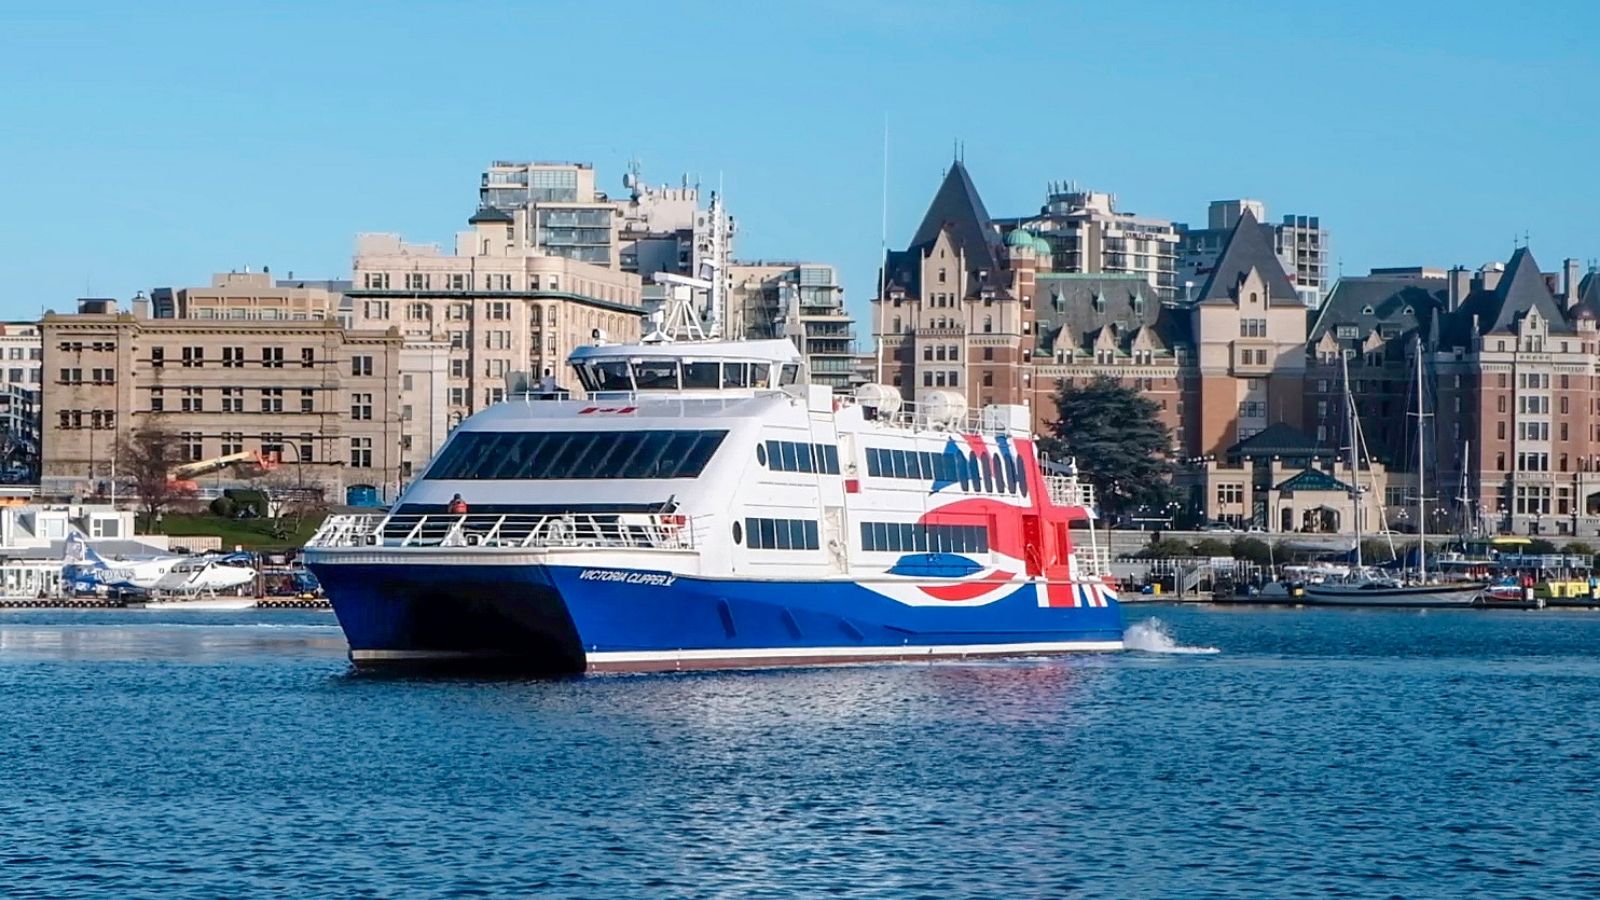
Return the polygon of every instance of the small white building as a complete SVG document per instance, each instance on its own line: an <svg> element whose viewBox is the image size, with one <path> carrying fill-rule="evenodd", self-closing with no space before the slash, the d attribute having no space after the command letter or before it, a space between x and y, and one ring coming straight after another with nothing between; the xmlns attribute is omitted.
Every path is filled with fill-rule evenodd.
<svg viewBox="0 0 1600 900"><path fill-rule="evenodd" d="M66 539L73 528L80 530L97 553L108 559L150 556L169 552L167 535L134 535L134 511L117 509L107 504L29 504L0 507L0 562L11 563L27 561L60 561L64 555Z"/></svg>

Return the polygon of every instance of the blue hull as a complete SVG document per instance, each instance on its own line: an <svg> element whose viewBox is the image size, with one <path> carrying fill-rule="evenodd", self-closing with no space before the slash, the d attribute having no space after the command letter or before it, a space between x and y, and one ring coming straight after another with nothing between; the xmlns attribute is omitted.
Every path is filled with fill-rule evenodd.
<svg viewBox="0 0 1600 900"><path fill-rule="evenodd" d="M1120 648L1123 623L1118 606L1042 607L1035 585L1001 586L1007 595L981 606L908 606L855 583L839 581L796 582L691 578L653 571L537 565L349 564L323 562L310 565L331 600L357 664L466 664L551 672L624 669L666 669L1049 653Z"/></svg>

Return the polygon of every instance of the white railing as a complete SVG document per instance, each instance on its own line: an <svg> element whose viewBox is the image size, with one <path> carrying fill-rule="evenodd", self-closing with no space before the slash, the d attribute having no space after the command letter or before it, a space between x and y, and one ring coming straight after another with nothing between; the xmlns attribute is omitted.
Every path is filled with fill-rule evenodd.
<svg viewBox="0 0 1600 900"><path fill-rule="evenodd" d="M957 414L945 407L930 406L926 409L919 409L918 403L903 400L892 413L866 403L858 398L842 395L836 397L836 408L843 409L852 406L862 406L866 420L895 427L917 430L930 430L966 434L1001 435L1027 434L1031 424L1031 414L1025 405L1016 407L1015 413L1010 407L998 406L962 410Z"/></svg>
<svg viewBox="0 0 1600 900"><path fill-rule="evenodd" d="M1072 550L1075 560L1077 571L1080 576L1103 577L1111 573L1111 561L1109 548L1097 546L1087 546L1075 545Z"/></svg>
<svg viewBox="0 0 1600 900"><path fill-rule="evenodd" d="M1093 509L1095 501L1093 486L1080 481L1075 476L1048 475L1044 476L1050 500L1054 505L1062 507L1081 507Z"/></svg>
<svg viewBox="0 0 1600 900"><path fill-rule="evenodd" d="M686 550L694 547L691 517L670 514L548 515L476 513L441 514L355 514L330 516L306 545L310 548L371 547L600 548L652 550Z"/></svg>

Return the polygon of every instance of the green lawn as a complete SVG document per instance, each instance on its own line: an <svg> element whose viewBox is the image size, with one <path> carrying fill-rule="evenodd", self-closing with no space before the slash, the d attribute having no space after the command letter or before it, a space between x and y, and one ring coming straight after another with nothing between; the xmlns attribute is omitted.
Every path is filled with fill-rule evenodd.
<svg viewBox="0 0 1600 900"><path fill-rule="evenodd" d="M322 521L322 516L314 515L306 516L296 533L281 536L274 534L274 521L267 519L224 519L208 513L167 513L154 531L173 536L218 536L222 542L222 549L230 550L237 545L249 550L271 550L300 547L310 538Z"/></svg>

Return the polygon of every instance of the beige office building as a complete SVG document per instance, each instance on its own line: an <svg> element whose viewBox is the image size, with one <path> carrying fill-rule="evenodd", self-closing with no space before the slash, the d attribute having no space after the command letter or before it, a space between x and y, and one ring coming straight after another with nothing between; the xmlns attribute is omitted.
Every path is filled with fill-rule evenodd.
<svg viewBox="0 0 1600 900"><path fill-rule="evenodd" d="M44 358L42 488L47 493L88 495L108 493L114 474L114 447L137 429L155 426L173 434L182 461L200 461L242 452L257 452L278 465L250 480L232 467L198 479L203 486L316 487L333 503L370 493L389 500L426 460L407 433L418 411L406 402L406 377L401 370L408 343L396 330L345 331L334 320L158 319L118 311L114 301L83 301L77 314L47 314L40 323Z"/></svg>
<svg viewBox="0 0 1600 900"><path fill-rule="evenodd" d="M257 320L268 321L305 321L336 317L342 289L349 283L322 281L297 281L291 277L275 281L270 271L246 272L219 273L213 276L208 286L183 288L160 287L153 289L147 302L142 298L135 298L133 304L135 316L156 318Z"/></svg>

